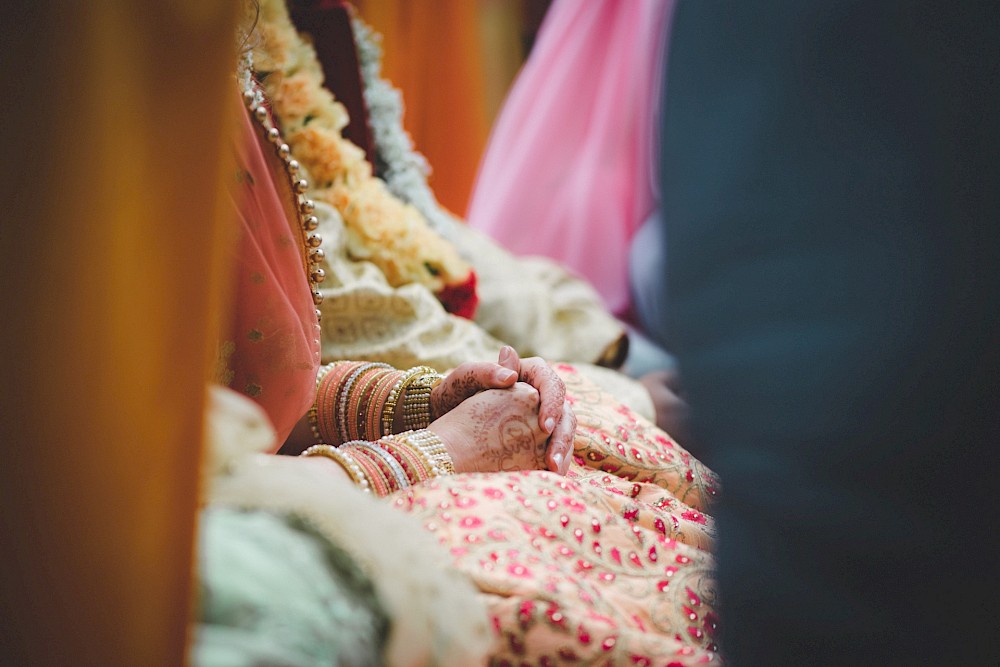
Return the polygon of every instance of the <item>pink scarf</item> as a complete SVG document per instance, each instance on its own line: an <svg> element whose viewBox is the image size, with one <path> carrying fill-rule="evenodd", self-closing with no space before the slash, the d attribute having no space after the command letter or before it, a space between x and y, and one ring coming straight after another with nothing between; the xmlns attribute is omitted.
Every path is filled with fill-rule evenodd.
<svg viewBox="0 0 1000 667"><path fill-rule="evenodd" d="M231 197L238 212L240 238L236 246L234 297L235 306L228 337L223 341L222 352L226 360L228 386L251 397L263 407L271 419L281 444L310 406L314 395L314 385L320 358L319 331L306 275L304 249L294 210L294 201L288 180L271 146L264 141L261 130L244 108L240 139L236 148L238 169Z"/></svg>
<svg viewBox="0 0 1000 667"><path fill-rule="evenodd" d="M544 255L558 260L593 283L613 313L624 314L629 306L627 259L631 237L656 207L656 128L664 52L674 0L556 0L547 14L530 57L518 77L496 123L473 192L468 221L517 254Z"/></svg>

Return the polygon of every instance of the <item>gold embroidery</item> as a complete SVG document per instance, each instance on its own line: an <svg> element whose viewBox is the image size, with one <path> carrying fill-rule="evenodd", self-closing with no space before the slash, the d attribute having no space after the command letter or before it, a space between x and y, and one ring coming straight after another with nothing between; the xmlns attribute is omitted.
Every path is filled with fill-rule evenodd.
<svg viewBox="0 0 1000 667"><path fill-rule="evenodd" d="M252 174L247 170L243 168L237 168L235 176L237 183L248 182L251 186L255 184Z"/></svg>
<svg viewBox="0 0 1000 667"><path fill-rule="evenodd" d="M211 376L214 382L229 386L233 379L235 374L230 365L230 360L236 349L235 343L229 339L219 344Z"/></svg>

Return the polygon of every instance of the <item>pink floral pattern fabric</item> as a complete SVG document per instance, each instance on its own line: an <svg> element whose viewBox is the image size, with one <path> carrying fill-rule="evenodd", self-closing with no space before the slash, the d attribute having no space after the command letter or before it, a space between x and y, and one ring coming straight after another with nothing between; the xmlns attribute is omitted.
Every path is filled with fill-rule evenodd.
<svg viewBox="0 0 1000 667"><path fill-rule="evenodd" d="M389 498L395 507L418 517L425 527L449 547L456 567L469 575L489 602L496 639L492 665L687 665L717 663L716 589L712 574L713 521L708 511L712 497L720 492L718 478L665 433L614 400L567 365L559 365L578 419L574 463L566 478L546 471L460 475L442 478L400 492Z"/></svg>

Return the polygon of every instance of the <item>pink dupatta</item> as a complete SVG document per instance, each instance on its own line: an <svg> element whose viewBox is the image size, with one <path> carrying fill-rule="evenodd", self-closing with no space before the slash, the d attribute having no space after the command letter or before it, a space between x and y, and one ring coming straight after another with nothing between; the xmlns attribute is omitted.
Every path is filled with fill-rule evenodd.
<svg viewBox="0 0 1000 667"><path fill-rule="evenodd" d="M319 330L306 274L304 248L293 207L294 199L282 166L271 147L264 141L261 129L243 108L241 131L236 149L238 169L232 195L239 220L234 297L235 305L228 337L221 344L226 366L224 381L232 388L251 397L264 408L273 423L280 445L313 402L315 380L320 360Z"/></svg>
<svg viewBox="0 0 1000 667"><path fill-rule="evenodd" d="M478 175L467 220L517 254L545 255L561 262L591 282L612 312L623 315L630 307L627 261L631 237L656 207L656 121L667 32L674 0L556 0L547 14L530 57L515 82L496 123Z"/></svg>

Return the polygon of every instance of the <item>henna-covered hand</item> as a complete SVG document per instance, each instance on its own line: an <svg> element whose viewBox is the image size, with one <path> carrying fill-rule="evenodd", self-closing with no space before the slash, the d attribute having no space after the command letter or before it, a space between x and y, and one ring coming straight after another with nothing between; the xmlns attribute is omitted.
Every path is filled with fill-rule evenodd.
<svg viewBox="0 0 1000 667"><path fill-rule="evenodd" d="M546 458L549 470L565 475L569 466L574 445L576 425L576 417L569 403L564 401L563 408L563 416L557 424L549 440Z"/></svg>
<svg viewBox="0 0 1000 667"><path fill-rule="evenodd" d="M538 426L539 394L533 387L522 382L506 389L482 391L464 401L460 405L432 423L429 428L441 438L452 457L457 472L488 472L543 469L549 467L546 454L549 435Z"/></svg>
<svg viewBox="0 0 1000 667"><path fill-rule="evenodd" d="M576 418L566 399L565 385L553 368L543 358L535 357L520 359L513 348L506 346L500 352L499 364L518 373L520 381L530 384L538 391L540 397L539 426L551 435L548 456L550 470L564 474L568 468L576 427Z"/></svg>
<svg viewBox="0 0 1000 667"><path fill-rule="evenodd" d="M468 362L460 365L447 374L440 384L431 391L431 418L436 419L448 413L467 399L483 391L508 388L514 385L518 377L517 372L498 364L485 362Z"/></svg>

